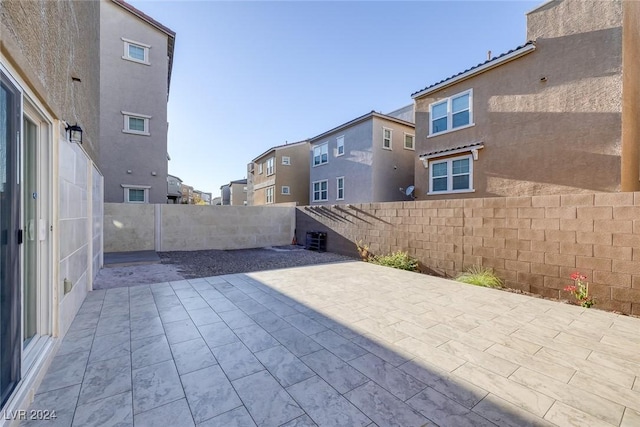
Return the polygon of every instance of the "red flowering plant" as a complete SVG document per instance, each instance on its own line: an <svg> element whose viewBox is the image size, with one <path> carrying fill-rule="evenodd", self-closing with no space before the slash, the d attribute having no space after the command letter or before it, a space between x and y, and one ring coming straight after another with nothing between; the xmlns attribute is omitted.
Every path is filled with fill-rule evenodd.
<svg viewBox="0 0 640 427"><path fill-rule="evenodd" d="M573 294L576 299L582 307L588 308L595 305L595 299L589 295L588 282L586 282L587 277L583 275L578 272L574 272L570 277L574 282L574 284L565 287L564 290Z"/></svg>

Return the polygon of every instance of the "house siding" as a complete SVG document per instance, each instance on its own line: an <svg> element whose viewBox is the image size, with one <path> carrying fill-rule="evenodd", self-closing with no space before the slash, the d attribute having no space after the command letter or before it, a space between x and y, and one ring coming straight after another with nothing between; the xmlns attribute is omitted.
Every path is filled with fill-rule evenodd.
<svg viewBox="0 0 640 427"><path fill-rule="evenodd" d="M548 5L529 14L529 36L535 38L536 48L534 52L441 90L416 99L416 138L418 154L426 153L481 142L485 145L474 164L474 192L454 195L457 197L476 197L553 194L572 192L622 191L622 29L618 3L607 7L610 2L579 2L567 1ZM473 88L473 119L475 126L428 138L430 103ZM449 198L453 195L427 196L429 170L415 157L416 195L421 199ZM557 29L569 21L569 29L561 33Z"/></svg>
<svg viewBox="0 0 640 427"><path fill-rule="evenodd" d="M370 202L377 202L411 200L400 188L405 189L414 183L414 166L415 150L404 149L404 137L405 133L416 136L414 126L404 125L374 116L373 123L373 162L372 166L373 196ZM382 148L383 128L392 129L392 150Z"/></svg>
<svg viewBox="0 0 640 427"><path fill-rule="evenodd" d="M309 143L294 143L289 146L283 146L275 147L265 154L256 159L253 163L253 173L248 171L248 205L257 206L266 204L266 196L265 189L274 185L274 203L295 203L299 205L308 204L309 200ZM274 174L266 176L266 162L270 157L275 157L274 164ZM290 186L290 195L281 194L282 186ZM281 159L287 155L290 159L290 165L283 165ZM262 164L263 174L258 174L259 164Z"/></svg>
<svg viewBox="0 0 640 427"><path fill-rule="evenodd" d="M83 129L83 148L93 160L97 159L99 152L99 112L97 100L100 94L99 43L99 21L100 11L98 2L83 2L71 1L45 2L10 0L3 0L0 4L0 40L2 44L2 53L8 56L20 75L38 95L48 110L57 117L73 124L78 123ZM72 77L80 78L81 82L72 81Z"/></svg>
<svg viewBox="0 0 640 427"><path fill-rule="evenodd" d="M166 203L168 166L167 153L167 85L168 65L167 52L168 36L157 29L111 1L101 1L100 49L101 55L100 80L100 103L101 117L100 136L101 146L100 165L105 177L105 202L124 202L123 184L150 186L148 203ZM149 123L150 136L128 134L123 132L124 122L122 111L150 116ZM123 38L150 45L149 54L150 66L123 59L124 44Z"/></svg>
<svg viewBox="0 0 640 427"><path fill-rule="evenodd" d="M374 158L372 143L374 133L373 128L373 120L370 119L327 135L311 144L308 163L310 168L309 199L309 204L341 204L366 202L371 201L374 195L374 188L372 169ZM329 142L329 163L313 167L313 147ZM312 202L313 193L312 186L314 181L324 180L328 180L328 200L324 202ZM336 201L336 177L345 176L345 195L344 200ZM344 155L336 157L337 149L337 140L338 136L344 136Z"/></svg>
<svg viewBox="0 0 640 427"><path fill-rule="evenodd" d="M294 202L300 205L307 204L309 200L309 173L308 162L309 144L300 144L300 145L289 147L279 147L276 151L276 177L274 198L276 203L287 203ZM283 195L281 191L283 185L290 187L290 195ZM290 158L290 165L282 165L282 159L285 155Z"/></svg>

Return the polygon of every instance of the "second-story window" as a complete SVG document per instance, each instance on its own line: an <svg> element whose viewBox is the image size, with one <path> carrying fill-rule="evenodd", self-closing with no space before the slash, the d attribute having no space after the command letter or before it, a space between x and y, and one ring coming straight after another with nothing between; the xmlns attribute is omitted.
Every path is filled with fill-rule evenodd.
<svg viewBox="0 0 640 427"><path fill-rule="evenodd" d="M313 166L316 166L328 163L328 143L324 143L313 148L314 149Z"/></svg>
<svg viewBox="0 0 640 427"><path fill-rule="evenodd" d="M406 133L404 135L404 148L409 150L413 150L415 149L414 144L414 135Z"/></svg>
<svg viewBox="0 0 640 427"><path fill-rule="evenodd" d="M434 103L430 105L430 127L429 136L456 129L469 126L473 124L472 91L471 89Z"/></svg>
<svg viewBox="0 0 640 427"><path fill-rule="evenodd" d="M337 143L336 156L340 156L344 154L344 136L341 136L337 138Z"/></svg>
<svg viewBox="0 0 640 427"><path fill-rule="evenodd" d="M124 45L124 54L122 58L130 61L142 63L148 65L150 64L149 57L149 50L151 46L138 42L133 41L128 39L122 38Z"/></svg>
<svg viewBox="0 0 640 427"><path fill-rule="evenodd" d="M282 159L282 165L290 165L291 163L291 161L289 156L283 156Z"/></svg>
<svg viewBox="0 0 640 427"><path fill-rule="evenodd" d="M387 128L383 128L383 140L382 145L384 149L388 149L391 150L392 148L392 129Z"/></svg>
<svg viewBox="0 0 640 427"><path fill-rule="evenodd" d="M274 174L274 157L270 157L266 162L266 176Z"/></svg>

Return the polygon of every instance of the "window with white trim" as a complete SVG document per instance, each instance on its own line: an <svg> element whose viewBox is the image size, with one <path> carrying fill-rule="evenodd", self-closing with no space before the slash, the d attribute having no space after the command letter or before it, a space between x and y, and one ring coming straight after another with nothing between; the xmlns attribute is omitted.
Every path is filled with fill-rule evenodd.
<svg viewBox="0 0 640 427"><path fill-rule="evenodd" d="M344 177L339 177L336 179L337 189L336 196L336 200L344 200Z"/></svg>
<svg viewBox="0 0 640 427"><path fill-rule="evenodd" d="M290 195L290 187L288 186L282 186L281 189L281 194L284 195Z"/></svg>
<svg viewBox="0 0 640 427"><path fill-rule="evenodd" d="M415 136L411 134L405 133L404 136L404 148L410 150L415 150L415 146L414 144Z"/></svg>
<svg viewBox="0 0 640 427"><path fill-rule="evenodd" d="M388 149L391 150L392 148L392 129L387 128L383 128L383 135L382 146L384 149Z"/></svg>
<svg viewBox="0 0 640 427"><path fill-rule="evenodd" d="M290 165L291 163L291 161L289 156L283 156L282 159L282 165Z"/></svg>
<svg viewBox="0 0 640 427"><path fill-rule="evenodd" d="M433 135L472 125L473 123L472 100L472 89L462 92L440 101L430 104L430 128L429 135Z"/></svg>
<svg viewBox="0 0 640 427"><path fill-rule="evenodd" d="M328 163L328 143L324 143L313 148L314 149L313 166L316 166Z"/></svg>
<svg viewBox="0 0 640 427"><path fill-rule="evenodd" d="M149 128L149 124L151 116L146 115L127 112L122 111L124 123L123 132L133 134L149 136L150 134Z"/></svg>
<svg viewBox="0 0 640 427"><path fill-rule="evenodd" d="M455 157L439 160L433 160L429 162L429 194L445 193L466 192L473 191L473 159L471 154L463 156Z"/></svg>
<svg viewBox="0 0 640 427"><path fill-rule="evenodd" d="M312 182L312 202L328 201L328 180L323 180L319 181Z"/></svg>
<svg viewBox="0 0 640 427"><path fill-rule="evenodd" d="M122 185L124 192L124 203L136 203L140 204L144 203L148 203L149 198L148 193L150 186L128 185Z"/></svg>
<svg viewBox="0 0 640 427"><path fill-rule="evenodd" d="M337 138L337 142L336 157L344 155L344 136L341 136Z"/></svg>
<svg viewBox="0 0 640 427"><path fill-rule="evenodd" d="M276 158L272 157L266 160L266 175L268 176L274 174L274 167L275 159Z"/></svg>
<svg viewBox="0 0 640 427"><path fill-rule="evenodd" d="M124 46L124 53L122 58L127 60L144 64L150 65L149 56L149 50L151 46L149 45L123 38Z"/></svg>
<svg viewBox="0 0 640 427"><path fill-rule="evenodd" d="M270 187L265 188L265 202L266 204L270 204L274 203L274 191L275 187L274 186L270 186Z"/></svg>
<svg viewBox="0 0 640 427"><path fill-rule="evenodd" d="M263 172L263 163L259 163L258 166L258 174L262 174Z"/></svg>

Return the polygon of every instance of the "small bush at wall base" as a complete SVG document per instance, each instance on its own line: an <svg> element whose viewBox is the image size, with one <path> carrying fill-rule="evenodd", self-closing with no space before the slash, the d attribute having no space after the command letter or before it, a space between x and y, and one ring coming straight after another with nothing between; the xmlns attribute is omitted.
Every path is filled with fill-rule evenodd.
<svg viewBox="0 0 640 427"><path fill-rule="evenodd" d="M466 272L459 274L456 278L457 281L478 286L494 288L501 288L503 284L502 280L496 276L492 269L480 266L473 266L468 268Z"/></svg>
<svg viewBox="0 0 640 427"><path fill-rule="evenodd" d="M376 256L370 258L369 262L380 265L385 266L396 268L409 271L417 271L418 261L410 256L406 252L398 251L392 253L388 255Z"/></svg>

